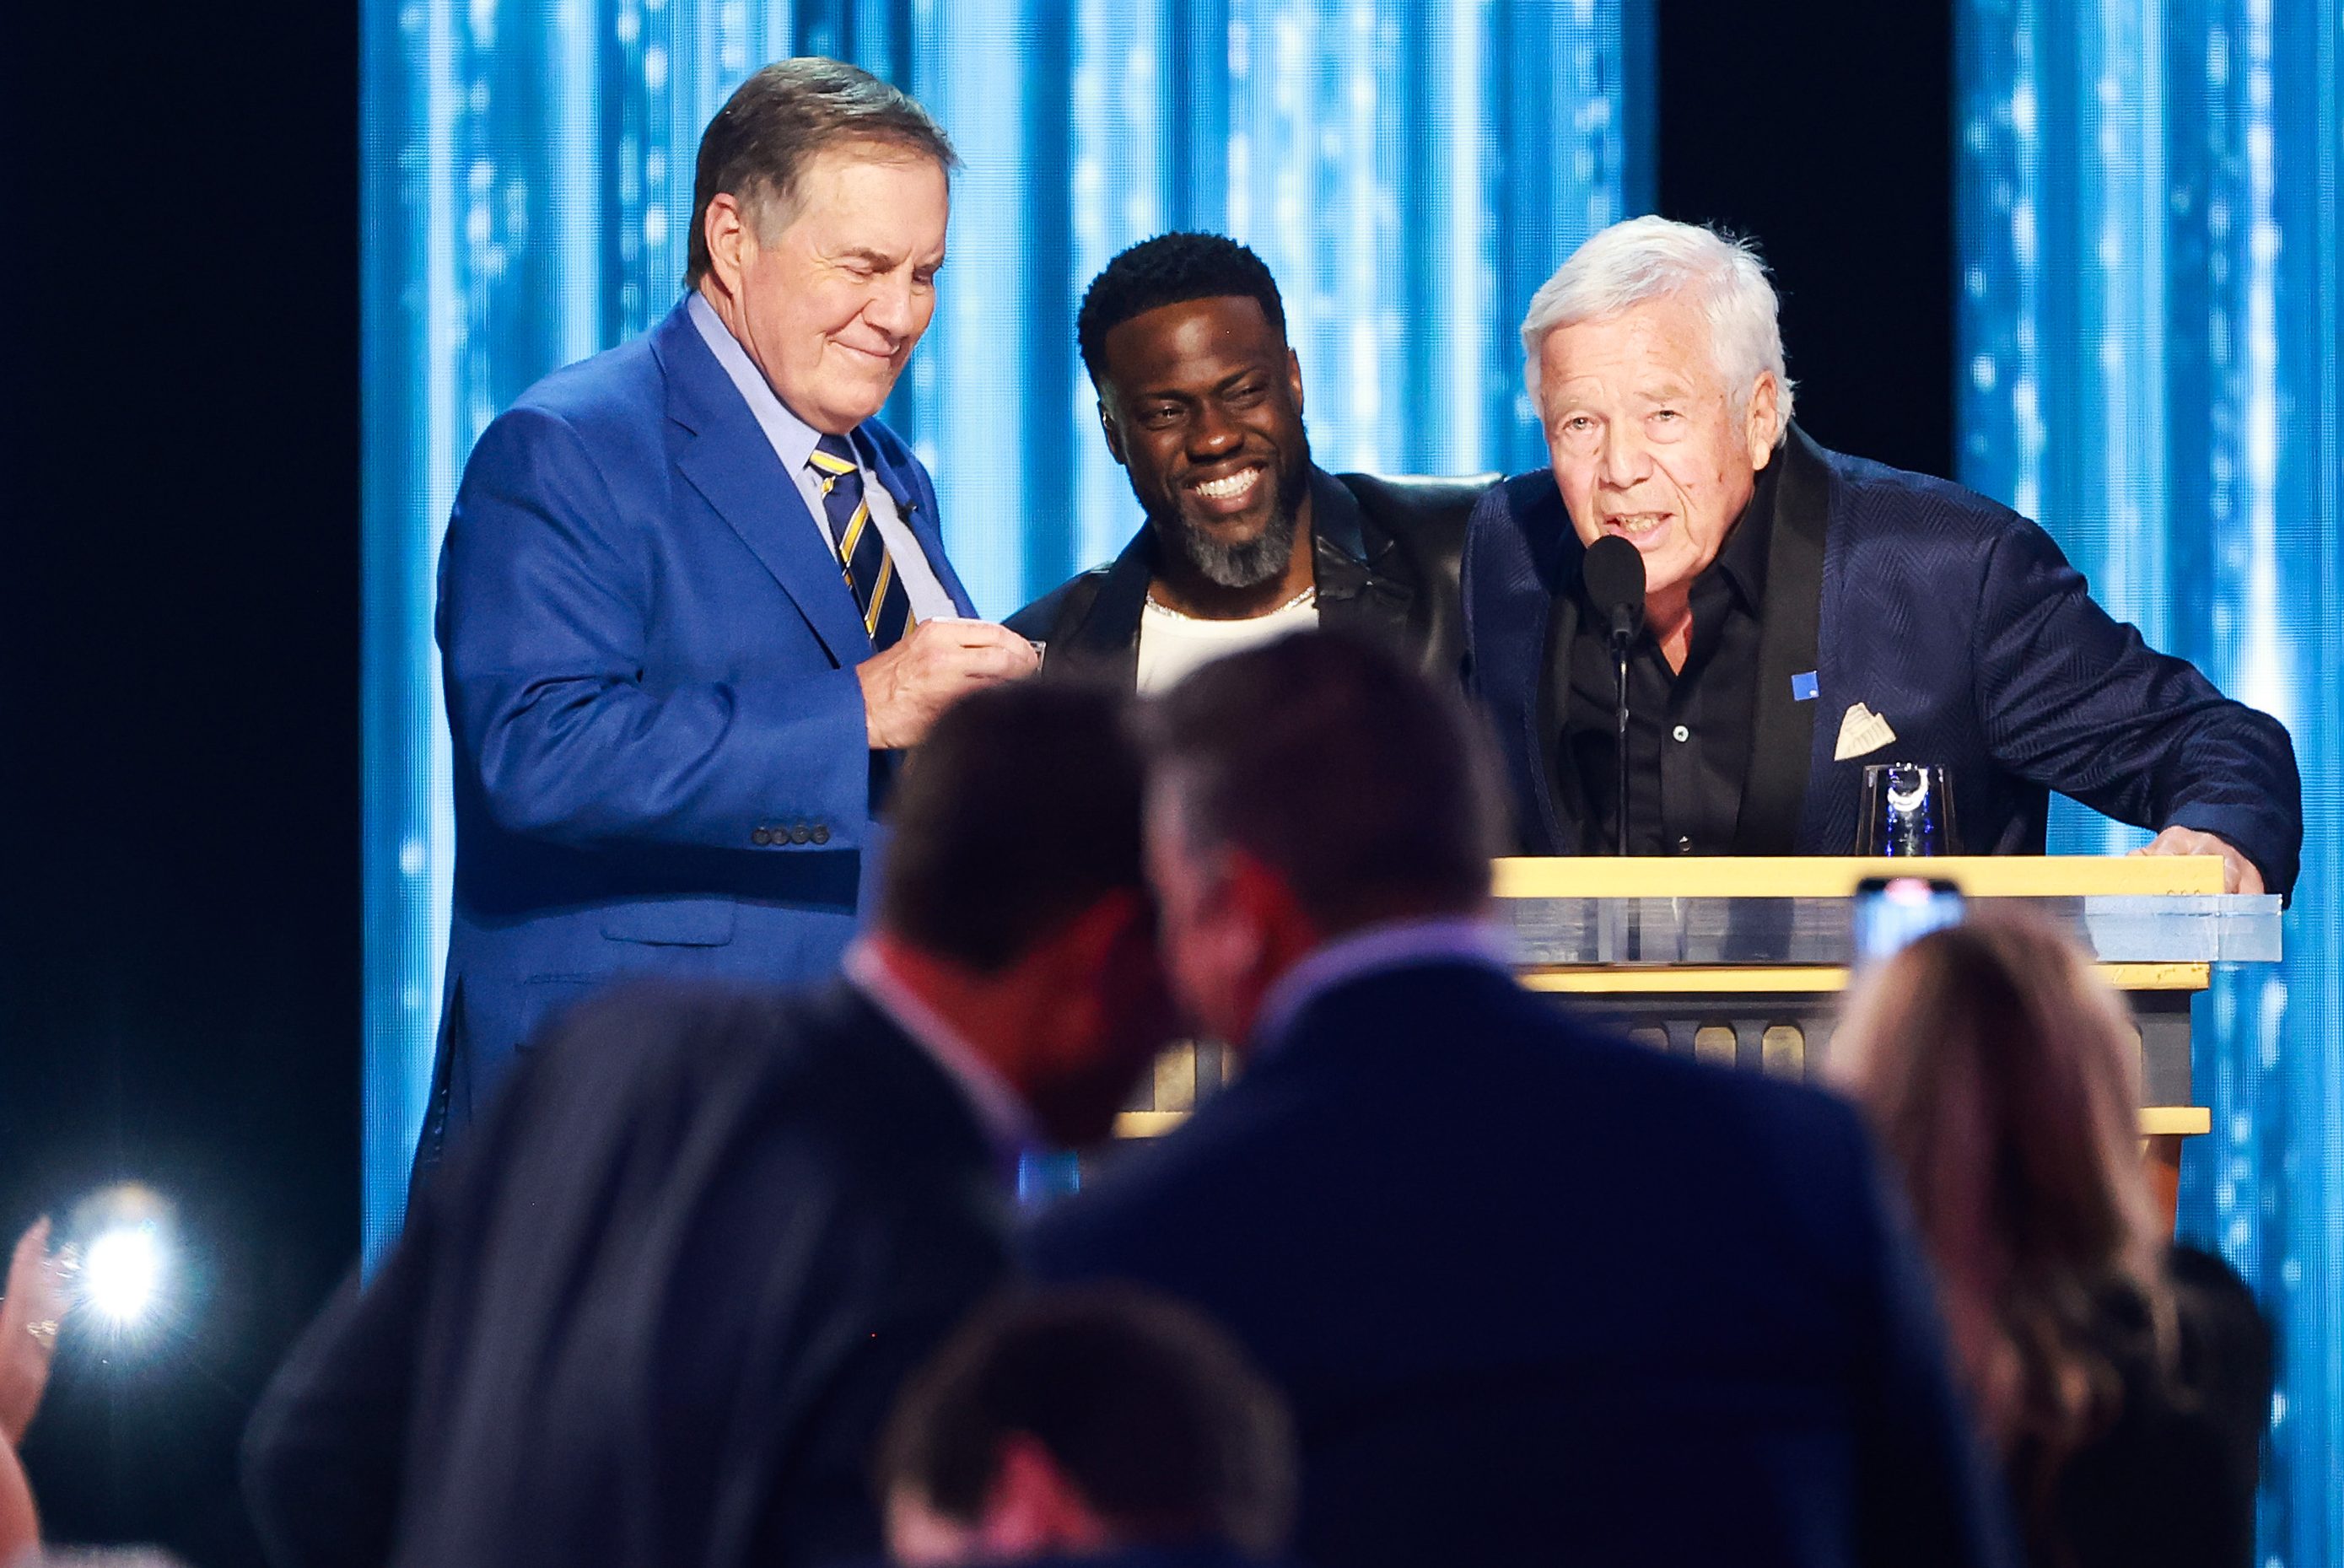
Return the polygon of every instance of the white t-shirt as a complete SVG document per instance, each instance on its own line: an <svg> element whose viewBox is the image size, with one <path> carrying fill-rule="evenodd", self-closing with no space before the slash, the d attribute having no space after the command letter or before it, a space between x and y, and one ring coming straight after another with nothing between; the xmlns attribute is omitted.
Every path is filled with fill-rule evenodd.
<svg viewBox="0 0 2344 1568"><path fill-rule="evenodd" d="M1140 628L1137 687L1142 695L1166 690L1198 667L1217 658L1271 641L1288 632L1316 628L1318 618L1314 594L1258 617L1231 620L1194 619L1160 606L1151 598L1146 602Z"/></svg>

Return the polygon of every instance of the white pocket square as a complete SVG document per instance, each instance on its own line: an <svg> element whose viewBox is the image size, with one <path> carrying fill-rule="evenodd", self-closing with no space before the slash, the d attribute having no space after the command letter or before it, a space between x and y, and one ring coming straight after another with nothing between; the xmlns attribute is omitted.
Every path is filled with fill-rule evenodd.
<svg viewBox="0 0 2344 1568"><path fill-rule="evenodd" d="M1834 761L1844 761L1863 756L1893 744L1897 736L1884 719L1860 702L1849 707L1844 716L1835 745Z"/></svg>

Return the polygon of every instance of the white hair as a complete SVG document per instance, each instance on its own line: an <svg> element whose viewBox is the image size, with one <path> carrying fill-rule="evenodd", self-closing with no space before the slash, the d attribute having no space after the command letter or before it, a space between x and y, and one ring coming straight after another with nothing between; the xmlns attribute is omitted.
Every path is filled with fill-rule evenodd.
<svg viewBox="0 0 2344 1568"><path fill-rule="evenodd" d="M1724 384L1733 417L1741 418L1760 377L1770 374L1776 381L1777 445L1785 438L1793 410L1793 384L1785 373L1776 296L1753 246L1702 227L1647 216L1615 223L1587 239L1535 293L1520 329L1526 357L1526 380L1533 404L1541 408L1541 356L1545 338L1561 327L1608 318L1649 301L1682 292L1693 295L1712 326L1713 368Z"/></svg>

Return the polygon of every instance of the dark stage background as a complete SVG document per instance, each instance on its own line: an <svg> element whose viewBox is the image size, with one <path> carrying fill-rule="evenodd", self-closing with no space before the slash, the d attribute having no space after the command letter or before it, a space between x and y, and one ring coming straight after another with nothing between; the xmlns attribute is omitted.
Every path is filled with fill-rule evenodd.
<svg viewBox="0 0 2344 1568"><path fill-rule="evenodd" d="M148 1351L68 1353L25 1454L54 1534L66 1541L160 1541L206 1568L255 1561L232 1479L241 1419L275 1358L356 1256L359 1231L359 915L357 8L268 1L201 14L178 6L25 7L5 50L7 331L5 658L0 920L0 1230L118 1178L143 1179L177 1202L192 1263L182 1325ZM1776 265L1803 421L1826 443L1941 474L1951 464L1950 14L1944 5L1757 7L1661 0L1659 10L1659 209L1755 233Z"/></svg>

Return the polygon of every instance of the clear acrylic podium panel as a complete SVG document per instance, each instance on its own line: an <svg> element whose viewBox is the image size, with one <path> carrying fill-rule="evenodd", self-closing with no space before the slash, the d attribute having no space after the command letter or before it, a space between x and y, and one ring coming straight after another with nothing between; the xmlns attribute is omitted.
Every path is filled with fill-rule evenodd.
<svg viewBox="0 0 2344 1568"><path fill-rule="evenodd" d="M1506 859L1496 864L1497 909L1526 985L1559 995L1644 1043L1718 1063L1805 1079L1820 1074L1852 958L1851 895L1864 876L1921 874L1953 881L1977 905L2013 899L2076 936L2131 1004L2142 1034L2144 1133L2180 1136L2207 1130L2208 1112L2190 1104L2189 1007L2217 964L2276 963L2280 956L2280 899L2221 894L2221 863L2213 857L2061 857L1834 858ZM1235 1070L1219 1047L1189 1045L1167 1052L1118 1126L1127 1137L1167 1131Z"/></svg>
<svg viewBox="0 0 2344 1568"><path fill-rule="evenodd" d="M2225 895L2216 857L2046 857L1650 859L1522 859L1498 863L1498 904L1527 985L1562 995L1647 1043L1705 1059L1801 1078L1820 1073L1852 960L1852 896L1858 881L1873 875L1924 875L1954 882L1978 910L2006 901L2023 905L2078 939L2132 1007L2142 1039L2144 1133L2181 1136L2207 1130L2208 1112L2191 1104L2190 999L2208 987L2214 964L2276 963L2280 956L2280 900L2275 895Z"/></svg>

